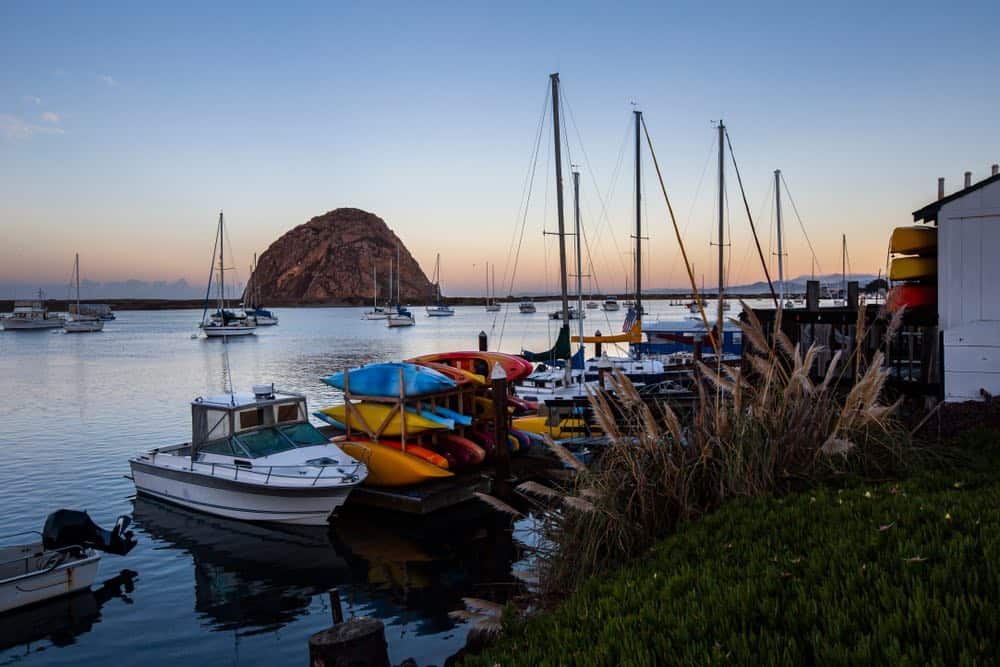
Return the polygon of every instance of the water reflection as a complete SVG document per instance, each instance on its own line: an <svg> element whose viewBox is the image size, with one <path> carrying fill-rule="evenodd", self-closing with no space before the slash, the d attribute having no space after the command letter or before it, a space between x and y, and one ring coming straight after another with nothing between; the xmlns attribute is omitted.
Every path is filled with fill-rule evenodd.
<svg viewBox="0 0 1000 667"><path fill-rule="evenodd" d="M57 647L72 645L78 636L88 632L101 620L101 610L105 603L116 599L128 604L132 604L131 594L134 590L135 572L124 569L120 574L107 580L100 586L4 614L0 626L0 650L25 645L27 654L32 651L31 644L47 640Z"/></svg>

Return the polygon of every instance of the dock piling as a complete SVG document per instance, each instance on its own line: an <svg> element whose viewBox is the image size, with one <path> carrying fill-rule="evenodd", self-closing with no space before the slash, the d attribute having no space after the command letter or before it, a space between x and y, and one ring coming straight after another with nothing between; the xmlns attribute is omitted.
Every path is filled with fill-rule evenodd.
<svg viewBox="0 0 1000 667"><path fill-rule="evenodd" d="M309 640L310 667L352 667L356 666L375 667L389 667L387 645L384 634L384 626L381 621L368 617L352 618L352 619L312 635Z"/></svg>
<svg viewBox="0 0 1000 667"><path fill-rule="evenodd" d="M487 335L484 331L480 331L478 335L478 349L483 352L488 351L488 339Z"/></svg>
<svg viewBox="0 0 1000 667"><path fill-rule="evenodd" d="M490 374L493 398L495 453L495 494L504 499L509 493L510 467L510 461L508 445L507 400L507 377L506 373L500 364L496 362Z"/></svg>

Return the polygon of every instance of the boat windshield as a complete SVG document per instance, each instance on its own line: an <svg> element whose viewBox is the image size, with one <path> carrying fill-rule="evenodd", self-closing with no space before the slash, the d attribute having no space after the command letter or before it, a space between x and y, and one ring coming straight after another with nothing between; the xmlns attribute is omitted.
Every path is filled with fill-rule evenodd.
<svg viewBox="0 0 1000 667"><path fill-rule="evenodd" d="M282 433L297 446L310 446L315 445L328 444L327 438L309 423L296 423L298 424L283 425L279 427Z"/></svg>
<svg viewBox="0 0 1000 667"><path fill-rule="evenodd" d="M285 438L274 428L263 428L263 429L241 433L234 437L253 458L268 456L290 450L296 447L289 439Z"/></svg>

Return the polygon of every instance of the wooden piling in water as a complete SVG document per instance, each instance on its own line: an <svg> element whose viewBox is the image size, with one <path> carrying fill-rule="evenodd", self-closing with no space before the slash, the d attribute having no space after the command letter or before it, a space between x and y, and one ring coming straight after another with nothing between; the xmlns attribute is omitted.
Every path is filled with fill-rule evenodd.
<svg viewBox="0 0 1000 667"><path fill-rule="evenodd" d="M383 622L367 617L354 618L312 635L309 640L310 667L389 667L389 662Z"/></svg>
<svg viewBox="0 0 1000 667"><path fill-rule="evenodd" d="M502 498L508 494L510 477L510 461L508 445L507 398L507 376L500 364L495 363L490 375L493 398L495 453L495 494Z"/></svg>

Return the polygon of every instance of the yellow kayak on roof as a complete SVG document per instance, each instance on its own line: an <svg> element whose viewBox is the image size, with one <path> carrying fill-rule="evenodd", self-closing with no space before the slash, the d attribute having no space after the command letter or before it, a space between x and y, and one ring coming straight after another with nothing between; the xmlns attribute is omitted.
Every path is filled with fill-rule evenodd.
<svg viewBox="0 0 1000 667"><path fill-rule="evenodd" d="M365 485L383 487L395 487L412 485L438 478L454 476L452 473L415 456L372 442L357 443L348 441L338 443L339 448L356 460L364 462L368 469L368 476L363 483Z"/></svg>
<svg viewBox="0 0 1000 667"><path fill-rule="evenodd" d="M890 241L890 252L907 255L928 255L936 253L937 247L937 228L925 225L919 225L894 228Z"/></svg>
<svg viewBox="0 0 1000 667"><path fill-rule="evenodd" d="M935 278L937 275L937 257L898 257L893 259L890 266L889 274L890 280L917 280Z"/></svg>
<svg viewBox="0 0 1000 667"><path fill-rule="evenodd" d="M405 416L406 434L412 435L429 430L447 430L447 426L407 411L401 413L397 411L393 416L381 434L383 436L398 436L402 434L402 423L401 414ZM354 405L372 432L376 431L391 411L393 407L386 404L361 402ZM367 430L364 425L352 412L349 418L346 405L342 404L323 409L321 413L330 417L343 424L348 424L352 429Z"/></svg>

